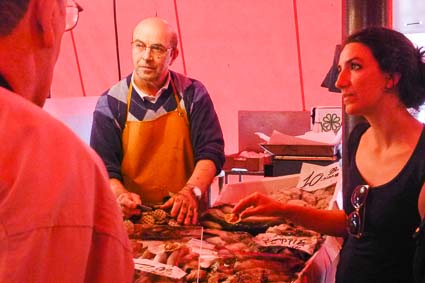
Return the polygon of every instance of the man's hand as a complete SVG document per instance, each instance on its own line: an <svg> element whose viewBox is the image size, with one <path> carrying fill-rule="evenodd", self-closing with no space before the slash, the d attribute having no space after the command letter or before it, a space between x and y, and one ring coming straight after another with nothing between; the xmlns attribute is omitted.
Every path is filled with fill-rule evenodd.
<svg viewBox="0 0 425 283"><path fill-rule="evenodd" d="M128 192L124 192L117 196L117 201L120 206L125 218L129 218L134 215L138 215L141 213L140 209L136 209L137 205L141 205L142 203L139 195L134 193Z"/></svg>
<svg viewBox="0 0 425 283"><path fill-rule="evenodd" d="M198 222L198 216L199 202L193 192L191 187L184 186L179 192L174 195L160 207L163 209L171 208L170 216L177 217L177 222L181 224L188 225L196 225Z"/></svg>

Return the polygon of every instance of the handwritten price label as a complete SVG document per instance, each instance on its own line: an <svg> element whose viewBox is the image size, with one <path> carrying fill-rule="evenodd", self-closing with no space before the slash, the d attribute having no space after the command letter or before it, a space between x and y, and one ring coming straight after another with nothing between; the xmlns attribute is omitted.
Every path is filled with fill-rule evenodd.
<svg viewBox="0 0 425 283"><path fill-rule="evenodd" d="M261 246L269 247L274 246L287 247L303 251L311 255L314 253L317 242L317 238L311 237L296 236L292 236L280 235L272 233L264 233L257 235L254 239L254 241Z"/></svg>
<svg viewBox="0 0 425 283"><path fill-rule="evenodd" d="M334 163L327 166L321 166L313 164L307 163L303 163L301 169L299 181L296 187L306 191L314 191L319 189L324 188L336 183L340 177L340 167L338 163Z"/></svg>
<svg viewBox="0 0 425 283"><path fill-rule="evenodd" d="M186 274L185 272L176 266L172 266L153 261L153 260L134 258L136 259L133 259L135 267L135 269L146 272L156 274L162 276L176 279L180 279L184 277Z"/></svg>

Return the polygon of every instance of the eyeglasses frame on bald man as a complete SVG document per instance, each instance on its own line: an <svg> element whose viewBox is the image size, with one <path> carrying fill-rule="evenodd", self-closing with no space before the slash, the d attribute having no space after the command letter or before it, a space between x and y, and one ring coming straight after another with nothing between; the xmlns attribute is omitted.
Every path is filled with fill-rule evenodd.
<svg viewBox="0 0 425 283"><path fill-rule="evenodd" d="M136 40L131 42L131 43L133 50L135 50L139 53L143 53L147 51L149 49L150 54L151 54L159 58L166 54L167 51L175 48L171 47L166 47L160 44L157 44L147 45L143 42L139 40Z"/></svg>

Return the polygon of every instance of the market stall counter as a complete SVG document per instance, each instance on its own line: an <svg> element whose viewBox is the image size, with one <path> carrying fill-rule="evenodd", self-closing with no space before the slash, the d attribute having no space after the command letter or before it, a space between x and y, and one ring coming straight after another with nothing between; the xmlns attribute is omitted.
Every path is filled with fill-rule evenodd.
<svg viewBox="0 0 425 283"><path fill-rule="evenodd" d="M133 245L136 273L135 282L248 282L252 283L259 282L324 283L333 282L337 257L339 250L339 240L321 235L275 218L250 217L241 221L231 218L231 209L237 200L253 192L265 193L283 202L289 202L326 209L330 209L336 198L335 183L331 183L319 189L305 191L298 189L300 174L278 177L266 177L260 180L230 184L225 186L214 205L202 214L199 226L179 226L163 211L159 209L144 213L138 223L125 222Z"/></svg>

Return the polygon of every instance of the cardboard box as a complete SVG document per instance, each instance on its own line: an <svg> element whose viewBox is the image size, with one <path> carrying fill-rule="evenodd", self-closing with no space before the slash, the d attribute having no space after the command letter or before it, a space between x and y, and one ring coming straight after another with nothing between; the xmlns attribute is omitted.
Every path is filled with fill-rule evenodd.
<svg viewBox="0 0 425 283"><path fill-rule="evenodd" d="M264 142L255 132L261 132L268 136L270 136L274 130L290 135L295 136L303 134L311 129L311 113L308 111L262 111L240 110L238 113L238 151L240 152L244 150L253 151L261 151L260 144Z"/></svg>
<svg viewBox="0 0 425 283"><path fill-rule="evenodd" d="M297 279L293 283L335 283L335 277L338 261L339 252L341 248L342 241L337 238L328 236L320 248L306 263L303 269L299 274Z"/></svg>
<svg viewBox="0 0 425 283"><path fill-rule="evenodd" d="M264 171L264 164L266 164L271 159L268 157L249 157L241 156L240 153L235 153L237 154L233 154L225 156L225 163L223 167L223 170L225 170L229 171L233 169L242 169L244 170L253 172Z"/></svg>
<svg viewBox="0 0 425 283"><path fill-rule="evenodd" d="M308 157L332 157L338 154L338 146L340 142L339 136L333 133L323 133L307 132L303 135L299 136L292 136L281 133L277 131L274 131L267 142L260 145L267 152L273 155L293 157L297 156Z"/></svg>

